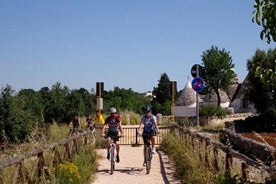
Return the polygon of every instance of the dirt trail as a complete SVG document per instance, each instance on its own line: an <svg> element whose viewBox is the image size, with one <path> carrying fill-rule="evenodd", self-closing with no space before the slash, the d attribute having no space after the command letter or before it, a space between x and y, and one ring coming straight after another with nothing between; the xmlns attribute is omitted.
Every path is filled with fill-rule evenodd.
<svg viewBox="0 0 276 184"><path fill-rule="evenodd" d="M98 170L96 173L96 178L93 184L130 184L128 183L134 184L139 183L146 184L144 183L156 184L163 184L161 183L170 184L180 184L180 181L176 180L173 176L173 168L169 161L168 157L161 151L157 147L157 152L153 155L152 164L152 168L150 174L146 174L145 167L142 165L143 161L142 152L143 146L135 147L128 145L122 145L120 153L120 163L116 163L115 168L113 175L110 175L110 162L106 158L106 149L101 149L97 150L98 154L104 157L99 161L99 165Z"/></svg>

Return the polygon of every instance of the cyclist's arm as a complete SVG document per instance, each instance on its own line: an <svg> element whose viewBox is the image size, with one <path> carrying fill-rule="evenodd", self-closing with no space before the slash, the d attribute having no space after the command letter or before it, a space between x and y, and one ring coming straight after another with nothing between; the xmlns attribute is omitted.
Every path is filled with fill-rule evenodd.
<svg viewBox="0 0 276 184"><path fill-rule="evenodd" d="M119 123L119 129L121 133L121 136L125 135L124 134L121 121Z"/></svg>
<svg viewBox="0 0 276 184"><path fill-rule="evenodd" d="M105 130L107 126L107 124L104 124L104 125L102 129L101 135L104 136L105 136Z"/></svg>
<svg viewBox="0 0 276 184"><path fill-rule="evenodd" d="M144 122L140 122L140 125L138 131L139 134L142 134L142 129L144 124L142 123Z"/></svg>
<svg viewBox="0 0 276 184"><path fill-rule="evenodd" d="M73 128L73 123L74 122L70 121L69 126L69 128Z"/></svg>
<svg viewBox="0 0 276 184"><path fill-rule="evenodd" d="M78 121L78 125L81 130L81 124L79 119Z"/></svg>
<svg viewBox="0 0 276 184"><path fill-rule="evenodd" d="M159 129L156 118L154 118L154 123L156 132L159 132Z"/></svg>

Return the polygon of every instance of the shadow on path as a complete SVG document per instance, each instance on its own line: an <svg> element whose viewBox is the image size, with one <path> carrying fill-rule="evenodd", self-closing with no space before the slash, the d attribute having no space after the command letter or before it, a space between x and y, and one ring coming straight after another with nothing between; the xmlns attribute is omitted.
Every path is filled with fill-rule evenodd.
<svg viewBox="0 0 276 184"><path fill-rule="evenodd" d="M143 168L126 167L125 167L123 168L117 169L116 168L114 172L126 173L127 174L132 175L136 175L136 174L141 172L142 170L143 172ZM110 170L108 169L100 169L102 170L97 170L98 173L106 174L110 174Z"/></svg>

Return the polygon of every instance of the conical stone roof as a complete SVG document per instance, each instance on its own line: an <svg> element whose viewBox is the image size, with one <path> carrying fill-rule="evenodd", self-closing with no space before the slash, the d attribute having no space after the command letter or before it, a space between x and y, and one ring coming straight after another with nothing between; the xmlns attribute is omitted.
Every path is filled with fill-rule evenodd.
<svg viewBox="0 0 276 184"><path fill-rule="evenodd" d="M180 95L176 101L175 106L189 106L195 103L196 103L196 93L192 88L191 82L188 80L186 85L183 90L182 90ZM199 101L202 101L200 98Z"/></svg>
<svg viewBox="0 0 276 184"><path fill-rule="evenodd" d="M233 84L229 85L227 89L224 91L226 92L228 96L231 101L234 99L234 94L235 96L236 91L240 85L241 83L234 69L233 70L235 74L235 78L233 80Z"/></svg>
<svg viewBox="0 0 276 184"><path fill-rule="evenodd" d="M206 95L204 99L204 103L205 102L213 103L218 101L216 93L215 93L213 89L211 93ZM219 90L220 97L221 103L226 103L230 101L230 100L226 92L222 90Z"/></svg>

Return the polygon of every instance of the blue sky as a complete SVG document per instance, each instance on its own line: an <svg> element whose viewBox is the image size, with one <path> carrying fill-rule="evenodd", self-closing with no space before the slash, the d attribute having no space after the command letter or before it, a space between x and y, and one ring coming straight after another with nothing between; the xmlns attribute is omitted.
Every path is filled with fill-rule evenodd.
<svg viewBox="0 0 276 184"><path fill-rule="evenodd" d="M0 86L11 85L14 90L18 91L23 88L30 88L36 90L46 86L50 87L58 81L72 89L78 89L83 87L89 90L96 87L96 82L104 82L105 90L111 90L117 87L131 89L137 92L145 92L157 87L161 74L165 73L169 76L170 80L177 81L177 89L182 90L186 84L188 76L192 82L190 71L193 65L202 63L201 58L202 52L210 49L212 45L230 52L235 68L240 80L244 79L247 73L246 63L255 53L256 49L267 50L275 47L275 43L269 44L259 38L260 27L251 21L254 1L244 0L214 0L210 1L202 0L76 0L1 0L0 8Z"/></svg>

